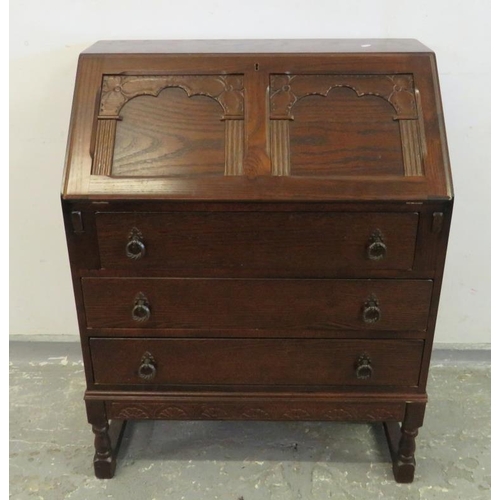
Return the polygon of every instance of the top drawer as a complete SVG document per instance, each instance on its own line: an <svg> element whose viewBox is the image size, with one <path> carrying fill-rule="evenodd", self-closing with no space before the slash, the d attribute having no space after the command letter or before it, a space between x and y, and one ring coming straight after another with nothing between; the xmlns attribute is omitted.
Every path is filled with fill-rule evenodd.
<svg viewBox="0 0 500 500"><path fill-rule="evenodd" d="M160 269L170 274L183 273L202 275L207 271L225 273L243 272L262 275L285 275L323 277L341 272L383 270L411 270L414 258L419 213L351 213L305 212L169 212L165 213L97 213L96 220L102 268L135 270Z"/></svg>

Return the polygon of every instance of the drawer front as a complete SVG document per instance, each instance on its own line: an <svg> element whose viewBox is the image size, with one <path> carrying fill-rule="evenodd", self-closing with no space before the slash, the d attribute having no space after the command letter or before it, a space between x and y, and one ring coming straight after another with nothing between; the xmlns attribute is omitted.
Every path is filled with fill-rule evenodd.
<svg viewBox="0 0 500 500"><path fill-rule="evenodd" d="M95 384L122 385L151 384L176 385L339 385L417 386L423 346L423 341L413 340L406 341L376 340L278 339L155 339L91 338L90 344Z"/></svg>
<svg viewBox="0 0 500 500"><path fill-rule="evenodd" d="M418 213L317 213L277 212L267 213L245 212L173 212L167 213L96 213L96 221L102 269L161 269L173 275L177 272L202 276L209 272L227 272L229 276L236 271L253 271L260 276L277 276L284 273L292 273L296 276L322 277L352 270L409 270L413 266L418 220Z"/></svg>
<svg viewBox="0 0 500 500"><path fill-rule="evenodd" d="M88 328L146 328L229 329L247 328L256 329L349 329L406 330L422 331L426 330L433 281L427 280L327 280L312 279L294 280L250 279L191 279L169 278L83 278L82 283Z"/></svg>

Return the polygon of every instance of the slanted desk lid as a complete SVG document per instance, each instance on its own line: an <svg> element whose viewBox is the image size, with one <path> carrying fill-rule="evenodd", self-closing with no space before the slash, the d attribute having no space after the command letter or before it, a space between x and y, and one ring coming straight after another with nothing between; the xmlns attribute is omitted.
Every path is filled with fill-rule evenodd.
<svg viewBox="0 0 500 500"><path fill-rule="evenodd" d="M63 196L67 198L145 198L211 200L419 200L452 198L452 190L434 54L418 42L409 40L302 41L208 42L204 51L202 42L102 42L90 48L80 56L70 131Z"/></svg>

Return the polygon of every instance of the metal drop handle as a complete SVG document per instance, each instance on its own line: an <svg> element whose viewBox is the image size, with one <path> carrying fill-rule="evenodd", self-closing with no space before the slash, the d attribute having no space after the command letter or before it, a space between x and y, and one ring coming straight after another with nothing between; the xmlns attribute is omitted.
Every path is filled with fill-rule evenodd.
<svg viewBox="0 0 500 500"><path fill-rule="evenodd" d="M356 378L363 380L370 379L373 374L373 368L371 364L371 359L367 354L363 354L358 358L356 370Z"/></svg>
<svg viewBox="0 0 500 500"><path fill-rule="evenodd" d="M155 378L157 372L156 367L156 363L151 353L145 352L141 359L141 363L138 370L138 376L142 379L147 381L151 380Z"/></svg>
<svg viewBox="0 0 500 500"><path fill-rule="evenodd" d="M384 241L381 231L378 229L373 232L370 238L368 247L367 248L367 256L370 260L374 260L376 261L384 259L387 255L387 247Z"/></svg>
<svg viewBox="0 0 500 500"><path fill-rule="evenodd" d="M377 299L373 294L364 304L362 312L362 318L364 323L371 324L378 322L381 319L382 313Z"/></svg>
<svg viewBox="0 0 500 500"><path fill-rule="evenodd" d="M149 320L151 316L151 311L148 299L141 291L140 293L136 295L134 305L132 311L132 320L139 322L143 322Z"/></svg>
<svg viewBox="0 0 500 500"><path fill-rule="evenodd" d="M144 257L146 252L146 248L143 239L142 233L138 229L134 227L131 231L129 235L129 240L125 248L125 252L127 257L133 260L137 260Z"/></svg>

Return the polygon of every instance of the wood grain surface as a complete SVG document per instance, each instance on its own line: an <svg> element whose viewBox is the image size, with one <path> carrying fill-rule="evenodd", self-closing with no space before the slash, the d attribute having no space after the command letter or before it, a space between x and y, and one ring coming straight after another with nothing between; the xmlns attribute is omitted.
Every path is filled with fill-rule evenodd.
<svg viewBox="0 0 500 500"><path fill-rule="evenodd" d="M123 107L120 114L122 118L117 125L112 175L128 177L147 177L224 175L225 155L225 124L221 119L222 111L220 105L209 97L201 96L188 97L184 90L177 88L168 88L161 92L158 97L140 96L133 99Z"/></svg>
<svg viewBox="0 0 500 500"><path fill-rule="evenodd" d="M299 101L293 108L294 119L290 124L290 141L291 175L321 176L338 175L404 175L404 170L399 123L393 119L394 109L387 101L375 96L358 97L354 91L348 88L338 88L331 90L327 97L319 96L309 96Z"/></svg>
<svg viewBox="0 0 500 500"><path fill-rule="evenodd" d="M321 385L370 386L377 385L408 386L417 385L423 346L423 341L398 341L380 340L376 341L289 339L117 339L90 339L95 384L146 385L138 375L141 358L146 351L154 357L157 372L150 385L164 384L169 385L195 384L200 385ZM373 374L370 379L359 379L356 375L356 367L359 356L366 352L372 360Z"/></svg>
<svg viewBox="0 0 500 500"><path fill-rule="evenodd" d="M386 53L396 42L382 41L366 43L334 41L275 42L226 41L210 43L198 54L186 53L188 47L202 47L203 43L161 42L123 42L99 44L81 57L72 118L63 195L67 199L86 197L111 197L152 199L285 200L307 199L326 200L388 200L405 199L418 200L452 198L452 188L434 55L417 41L401 41L401 51ZM120 84L112 92L102 88L103 82L125 79L140 80L163 79L203 81L209 87L196 90L211 96L213 81L220 79L224 75L239 75L241 84L236 93L244 100L244 119L238 115L238 127L226 127L224 138L215 124L197 127L198 132L179 144L178 123L162 120L171 131L157 144L158 126L153 134L140 117L125 118L120 137L128 126L127 141L134 140L138 150L123 152L121 138L117 148L117 175L109 175L110 153L113 149L113 124L104 124L98 119L100 100L120 94ZM335 79L338 75L350 75L350 80L363 81L363 96L331 109L328 104L312 105L318 98L306 97L295 106L304 117L290 123L294 140L287 140L287 127L270 125L269 101L271 75L295 75L319 81ZM397 120L415 121L401 125L386 120L388 111L364 105L361 101L372 100L369 94L382 95L394 106ZM311 116L324 105L339 116L339 126L331 129L331 112L322 126L308 119L301 107L311 110ZM190 116L205 115L204 104L198 110L190 109L204 98L194 97L192 102L171 110L184 121ZM350 145L360 147L358 158L344 154ZM223 168L220 157L226 150L225 176L219 174ZM215 143L212 149L199 147L204 140ZM205 55L208 46L214 46L213 58ZM245 47L263 51L243 53ZM113 55L101 56L107 46ZM138 137L133 131L136 125L141 132ZM227 94L235 94L230 83ZM97 160L92 170L92 153ZM150 56L136 56L150 50ZM273 176L287 177L277 182ZM386 82L380 94L380 82ZM122 108L124 113L133 100ZM312 160L316 148L317 162ZM290 161L293 166L279 165ZM340 145L334 151L330 144Z"/></svg>
<svg viewBox="0 0 500 500"><path fill-rule="evenodd" d="M272 280L132 278L83 278L82 283L88 327L129 328L140 327L144 329L155 328L245 328L264 329L283 328L296 330L305 329L335 329L426 330L432 286L431 280ZM138 322L131 317L137 293L143 293L148 299L151 315L148 321ZM367 323L362 319L365 302L373 295L377 298L382 315L377 322Z"/></svg>
<svg viewBox="0 0 500 500"><path fill-rule="evenodd" d="M89 48L79 58L63 183L62 202L87 385L85 396L88 419L95 437L94 467L97 477L108 478L114 475L118 444L112 438L110 419L308 420L385 421L396 481L412 482L415 468L415 440L424 415L428 377L453 206L453 191L436 62L433 52L416 40L341 40L179 41L102 41Z"/></svg>
<svg viewBox="0 0 500 500"><path fill-rule="evenodd" d="M208 212L186 213L99 213L96 217L97 229L102 267L109 269L163 269L169 272L189 268L194 276L207 270L220 269L229 273L233 270L246 269L261 277L269 273L292 272L297 276L312 276L325 277L341 270L412 269L414 256L418 222L418 213L321 213L284 212L266 213L245 212L219 213ZM143 258L135 260L127 258L125 251L130 231L135 227L142 233L146 252ZM373 232L380 231L387 250L386 258L371 261L367 252Z"/></svg>

